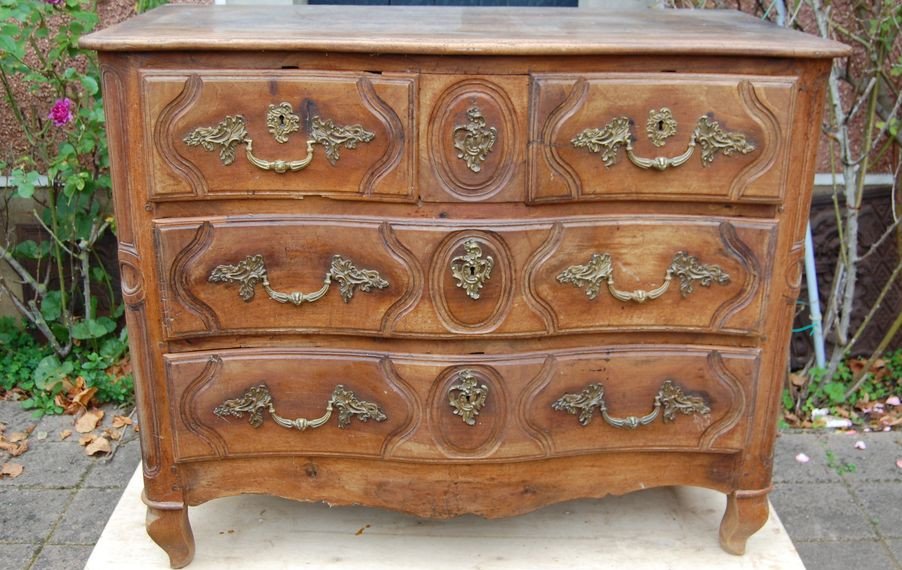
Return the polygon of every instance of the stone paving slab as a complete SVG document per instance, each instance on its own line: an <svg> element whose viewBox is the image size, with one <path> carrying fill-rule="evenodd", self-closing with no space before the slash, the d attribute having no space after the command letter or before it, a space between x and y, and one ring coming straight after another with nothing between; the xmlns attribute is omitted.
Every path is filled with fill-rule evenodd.
<svg viewBox="0 0 902 570"><path fill-rule="evenodd" d="M778 485L770 495L773 504L791 537L795 541L829 541L863 539L874 540L878 538L865 515L858 507L847 487L841 483L825 483L816 485L787 483Z"/></svg>
<svg viewBox="0 0 902 570"><path fill-rule="evenodd" d="M886 483L882 482L863 485L853 486L851 491L873 524L879 528L882 536L886 538L902 538L902 484L893 482Z"/></svg>
<svg viewBox="0 0 902 570"><path fill-rule="evenodd" d="M856 466L855 470L849 473L845 473L843 477L850 482L861 481L894 481L902 483L902 470L896 466L895 461L902 456L902 433L896 432L885 432L876 434L870 433L846 434L842 433L825 434L819 437L826 442L826 449L831 450L838 461L843 461ZM866 444L866 449L860 450L854 447L856 441L861 441Z"/></svg>
<svg viewBox="0 0 902 570"><path fill-rule="evenodd" d="M3 535L1 540L5 543L43 543L50 534L69 502L73 493L73 490L49 490L6 487L0 490L0 527Z"/></svg>
<svg viewBox="0 0 902 570"><path fill-rule="evenodd" d="M84 487L111 488L124 489L129 479L140 462L140 447L137 434L130 430L128 435L124 436L113 458L100 458L94 462L88 477L85 477Z"/></svg>
<svg viewBox="0 0 902 570"><path fill-rule="evenodd" d="M122 494L122 488L103 489L83 488L77 491L75 496L53 533L49 538L49 544L71 544L92 545L96 542Z"/></svg>
<svg viewBox="0 0 902 570"><path fill-rule="evenodd" d="M895 557L896 561L902 563L902 539L890 539L885 541L892 555ZM899 565L902 567L902 564Z"/></svg>
<svg viewBox="0 0 902 570"><path fill-rule="evenodd" d="M85 452L77 443L73 444L68 442L58 443L37 441L33 436L29 441L29 450L19 457L8 460L22 464L25 468L22 474L14 479L0 479L0 489L12 486L33 486L45 488L73 488L81 482L91 465L90 461L85 461Z"/></svg>
<svg viewBox="0 0 902 570"><path fill-rule="evenodd" d="M88 559L93 548L93 545L47 545L42 550L29 570L71 570L83 568Z"/></svg>
<svg viewBox="0 0 902 570"><path fill-rule="evenodd" d="M797 551L805 562L807 568L811 570L841 569L846 570L890 570L899 566L890 556L882 544L877 541L862 541L858 542L795 542Z"/></svg>
<svg viewBox="0 0 902 570"><path fill-rule="evenodd" d="M827 461L825 441L821 438L802 433L782 433L779 438L775 449L774 466L774 484L778 486L783 483L817 483L824 482L837 483L841 481L841 475L827 465ZM796 456L802 453L809 457L809 463L802 463L796 460Z"/></svg>
<svg viewBox="0 0 902 570"><path fill-rule="evenodd" d="M3 567L11 570L22 569L26 568L31 562L39 548L39 544L0 544L0 560L3 564Z"/></svg>

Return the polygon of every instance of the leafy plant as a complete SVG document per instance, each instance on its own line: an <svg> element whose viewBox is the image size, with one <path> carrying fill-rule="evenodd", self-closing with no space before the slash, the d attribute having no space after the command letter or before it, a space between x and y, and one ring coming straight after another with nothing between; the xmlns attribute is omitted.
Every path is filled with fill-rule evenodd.
<svg viewBox="0 0 902 570"><path fill-rule="evenodd" d="M22 401L25 408L34 410L35 416L62 413L68 409L72 410L77 407L110 402L125 405L133 404L134 387L127 360L127 339L124 329L118 336L107 336L95 349L86 344L77 346L62 360L46 343L39 343L27 327L20 328L10 317L0 318L0 393L14 391L25 397Z"/></svg>
<svg viewBox="0 0 902 570"><path fill-rule="evenodd" d="M832 450L826 450L826 458L827 466L835 471L838 475L849 474L853 473L857 471L857 465L853 463L850 463L843 459L838 458Z"/></svg>
<svg viewBox="0 0 902 570"><path fill-rule="evenodd" d="M25 153L0 158L0 173L9 175L10 187L3 190L2 209L5 232L0 238L0 257L17 277L18 284L0 276L0 292L9 296L18 311L52 348L55 360L46 360L35 379L49 394L59 386L59 379L67 375L64 364L75 347L95 352L106 337L115 336L122 310L115 300L112 279L98 256L97 245L111 230L109 163L98 77L96 57L77 48L78 39L97 24L96 4L87 0L0 1L0 92L10 109L21 136L29 144ZM41 238L16 242L9 215L11 204L24 204L41 230ZM98 315L98 295L105 297L110 308L105 315Z"/></svg>

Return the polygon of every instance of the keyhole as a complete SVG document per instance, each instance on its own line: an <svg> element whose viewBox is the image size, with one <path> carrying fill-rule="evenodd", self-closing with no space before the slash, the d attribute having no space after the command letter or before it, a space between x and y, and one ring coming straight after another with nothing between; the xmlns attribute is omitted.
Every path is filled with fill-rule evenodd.
<svg viewBox="0 0 902 570"><path fill-rule="evenodd" d="M285 118L283 115L279 115L278 117L278 121L280 126L284 126L285 124Z"/></svg>
<svg viewBox="0 0 902 570"><path fill-rule="evenodd" d="M470 276L475 276L475 272L476 268L472 266L469 266L469 272Z"/></svg>
<svg viewBox="0 0 902 570"><path fill-rule="evenodd" d="M657 124L657 130L663 132L664 130L664 122L663 120L659 120Z"/></svg>

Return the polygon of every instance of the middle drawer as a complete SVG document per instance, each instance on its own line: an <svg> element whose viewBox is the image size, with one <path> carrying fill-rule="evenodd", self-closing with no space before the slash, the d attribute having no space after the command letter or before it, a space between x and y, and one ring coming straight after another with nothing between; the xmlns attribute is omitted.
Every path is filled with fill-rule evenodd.
<svg viewBox="0 0 902 570"><path fill-rule="evenodd" d="M519 337L547 334L642 330L755 334L762 323L762 300L769 279L776 223L766 220L687 216L592 217L532 220L430 221L298 216L280 217L247 216L222 218L157 220L155 227L166 336L171 339L227 334L339 333L372 336L439 338L464 335Z"/></svg>

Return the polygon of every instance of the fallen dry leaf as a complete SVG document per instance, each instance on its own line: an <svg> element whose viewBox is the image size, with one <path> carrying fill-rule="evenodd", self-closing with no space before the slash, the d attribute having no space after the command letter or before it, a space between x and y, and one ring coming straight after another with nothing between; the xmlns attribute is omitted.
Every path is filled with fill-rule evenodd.
<svg viewBox="0 0 902 570"><path fill-rule="evenodd" d="M15 443L8 442L0 438L0 451L4 451L8 452L11 456L16 457L21 455L28 450L28 444L27 440Z"/></svg>
<svg viewBox="0 0 902 570"><path fill-rule="evenodd" d="M14 463L4 463L0 469L0 478L7 477L11 478L15 478L19 476L24 470L24 466L20 464Z"/></svg>
<svg viewBox="0 0 902 570"><path fill-rule="evenodd" d="M132 425L132 419L126 416L118 415L114 416L111 424L113 428L121 428L127 425Z"/></svg>
<svg viewBox="0 0 902 570"><path fill-rule="evenodd" d="M806 463L810 461L810 457L803 453L799 453L799 454L795 456L795 460L799 462L800 463Z"/></svg>
<svg viewBox="0 0 902 570"><path fill-rule="evenodd" d="M885 404L895 406L900 406L900 398L896 396L892 396L888 398L887 398L885 402Z"/></svg>
<svg viewBox="0 0 902 570"><path fill-rule="evenodd" d="M28 438L28 434L24 432L13 432L5 439L11 443L17 443L25 440Z"/></svg>
<svg viewBox="0 0 902 570"><path fill-rule="evenodd" d="M103 431L103 435L110 438L112 440L117 441L121 439L122 435L122 431L111 427L107 428Z"/></svg>
<svg viewBox="0 0 902 570"><path fill-rule="evenodd" d="M87 433L94 430L102 419L104 415L104 411L95 409L86 412L79 418L75 421L75 428L78 433Z"/></svg>
<svg viewBox="0 0 902 570"><path fill-rule="evenodd" d="M801 387L805 386L807 382L807 378L802 375L794 373L790 373L789 377L790 381L794 386Z"/></svg>
<svg viewBox="0 0 902 570"><path fill-rule="evenodd" d="M88 434L81 436L79 439L79 443L81 446L85 446L89 444L94 441L97 437L95 434Z"/></svg>
<svg viewBox="0 0 902 570"><path fill-rule="evenodd" d="M86 445L85 452L88 455L94 455L100 453L111 453L111 446L109 441L104 437L98 437L87 446Z"/></svg>
<svg viewBox="0 0 902 570"><path fill-rule="evenodd" d="M60 441L62 441L68 438L72 435L72 431L70 430L62 430L59 435Z"/></svg>

